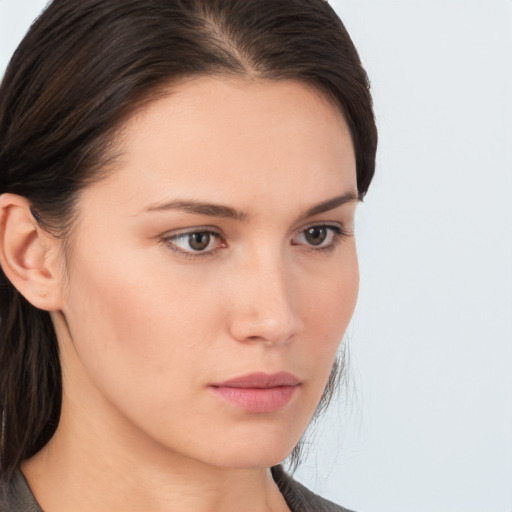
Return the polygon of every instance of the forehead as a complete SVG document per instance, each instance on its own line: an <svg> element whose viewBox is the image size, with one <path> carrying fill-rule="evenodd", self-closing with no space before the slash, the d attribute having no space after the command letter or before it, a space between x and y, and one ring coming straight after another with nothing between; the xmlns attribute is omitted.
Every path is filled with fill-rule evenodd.
<svg viewBox="0 0 512 512"><path fill-rule="evenodd" d="M299 202L318 202L338 194L356 190L355 157L350 133L342 113L322 94L308 85L291 81L252 81L201 76L170 87L167 94L138 111L120 130L117 147L116 171L111 178L117 182L117 190L134 196L126 199L160 200L172 194L189 199L214 199L240 208L253 200L275 200L279 194L295 195Z"/></svg>

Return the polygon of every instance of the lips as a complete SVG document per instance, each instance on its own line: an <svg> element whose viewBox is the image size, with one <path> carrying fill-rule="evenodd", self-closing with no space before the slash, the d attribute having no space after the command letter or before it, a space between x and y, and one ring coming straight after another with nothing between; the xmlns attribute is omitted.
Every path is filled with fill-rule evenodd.
<svg viewBox="0 0 512 512"><path fill-rule="evenodd" d="M261 389L278 387L283 386L295 386L299 384L299 379L292 374L287 372L282 372L274 374L268 374L259 372L231 379L227 381L211 385L217 387L246 388L259 388Z"/></svg>
<svg viewBox="0 0 512 512"><path fill-rule="evenodd" d="M290 402L300 385L300 380L292 374L286 372L282 372L274 374L269 374L261 373L254 373L210 385L209 389L218 397L236 407L246 412L259 413L266 413L278 411Z"/></svg>

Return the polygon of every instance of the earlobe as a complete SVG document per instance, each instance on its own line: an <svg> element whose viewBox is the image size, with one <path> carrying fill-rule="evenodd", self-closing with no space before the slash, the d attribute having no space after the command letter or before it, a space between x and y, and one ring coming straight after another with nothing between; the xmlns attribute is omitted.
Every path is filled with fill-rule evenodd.
<svg viewBox="0 0 512 512"><path fill-rule="evenodd" d="M31 212L28 200L23 197L13 194L1 194L0 199L0 264L6 276L22 295L37 308L49 311L54 311L60 309L60 283L56 259L58 251L57 240L50 235L40 227Z"/></svg>

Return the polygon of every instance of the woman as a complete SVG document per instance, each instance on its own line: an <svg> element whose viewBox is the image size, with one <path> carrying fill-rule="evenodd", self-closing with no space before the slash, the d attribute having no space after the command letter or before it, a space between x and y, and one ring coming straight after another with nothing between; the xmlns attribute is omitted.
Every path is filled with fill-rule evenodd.
<svg viewBox="0 0 512 512"><path fill-rule="evenodd" d="M335 354L355 306L359 276L352 228L355 206L368 190L374 171L376 133L367 78L347 32L329 5L319 0L54 0L31 28L8 67L0 93L1 342L1 510L246 511L345 510L313 494L286 475L279 464L296 447L313 414L329 401L336 378Z"/></svg>

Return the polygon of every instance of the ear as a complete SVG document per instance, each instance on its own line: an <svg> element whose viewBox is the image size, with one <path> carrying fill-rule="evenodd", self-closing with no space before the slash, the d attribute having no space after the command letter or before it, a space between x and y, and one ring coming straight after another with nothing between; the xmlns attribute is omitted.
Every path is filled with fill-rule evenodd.
<svg viewBox="0 0 512 512"><path fill-rule="evenodd" d="M31 212L29 203L24 197L7 193L0 195L0 264L6 276L20 293L33 305L38 308L49 311L56 311L60 309L61 303L61 291L60 266L58 262L60 245L58 240L40 227Z"/></svg>

